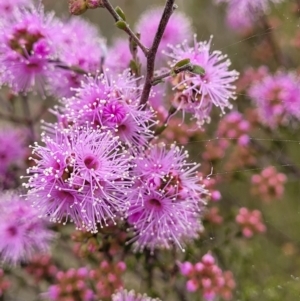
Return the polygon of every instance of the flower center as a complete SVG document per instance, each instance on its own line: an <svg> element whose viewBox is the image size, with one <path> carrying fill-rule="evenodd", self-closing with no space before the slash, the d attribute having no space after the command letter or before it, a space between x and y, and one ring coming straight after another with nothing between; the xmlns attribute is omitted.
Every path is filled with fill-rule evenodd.
<svg viewBox="0 0 300 301"><path fill-rule="evenodd" d="M22 55L26 57L27 54L31 55L32 53L34 44L42 38L44 36L40 33L32 33L28 32L26 28L21 28L23 29L18 29L12 38L10 39L9 44L10 48L14 50Z"/></svg>
<svg viewBox="0 0 300 301"><path fill-rule="evenodd" d="M162 205L160 201L156 199L150 199L149 201L149 205L150 205L155 208L159 208L158 209L162 207Z"/></svg>
<svg viewBox="0 0 300 301"><path fill-rule="evenodd" d="M91 156L87 156L84 160L84 162L85 166L89 169L97 170L99 167L99 163L96 157Z"/></svg>
<svg viewBox="0 0 300 301"><path fill-rule="evenodd" d="M7 230L8 234L12 237L16 236L18 232L17 228L14 226L10 226Z"/></svg>

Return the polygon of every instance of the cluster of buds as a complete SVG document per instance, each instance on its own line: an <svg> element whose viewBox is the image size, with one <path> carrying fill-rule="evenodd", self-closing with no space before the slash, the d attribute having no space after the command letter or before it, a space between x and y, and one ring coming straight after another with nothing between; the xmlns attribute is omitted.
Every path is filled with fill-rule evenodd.
<svg viewBox="0 0 300 301"><path fill-rule="evenodd" d="M72 268L65 272L59 271L56 276L57 284L50 286L48 291L45 296L52 301L74 301L81 300L90 301L94 300L94 292L88 286L87 282L89 278L89 271L85 268L80 268L77 270Z"/></svg>
<svg viewBox="0 0 300 301"><path fill-rule="evenodd" d="M168 122L168 126L167 127L162 134L161 140L167 144L175 143L173 142L175 141L181 145L185 145L188 144L190 140L197 137L203 130L197 128L196 124L189 124L183 123L181 118L176 117L172 117ZM190 128L194 128L194 130L192 129Z"/></svg>
<svg viewBox="0 0 300 301"><path fill-rule="evenodd" d="M231 112L224 117L219 124L218 130L217 135L218 133L218 137L226 138L230 140L234 140L238 145L243 146L247 146L249 142L249 138L250 139L248 134L250 129L250 123L246 120L245 119L241 113L237 112Z"/></svg>
<svg viewBox="0 0 300 301"><path fill-rule="evenodd" d="M3 296L4 292L9 288L10 284L5 278L4 272L1 268L0 271L0 297Z"/></svg>
<svg viewBox="0 0 300 301"><path fill-rule="evenodd" d="M91 278L95 284L96 294L99 299L104 300L110 300L111 295L118 289L120 289L123 285L121 278L122 275L126 269L126 264L121 261L117 263L110 263L106 261L102 261L98 269L89 271L90 280Z"/></svg>
<svg viewBox="0 0 300 301"><path fill-rule="evenodd" d="M52 280L55 276L57 272L57 268L53 263L50 255L44 254L36 254L30 261L26 267L26 271L31 275L32 275L37 283L42 280Z"/></svg>
<svg viewBox="0 0 300 301"><path fill-rule="evenodd" d="M218 225L222 224L223 220L223 218L220 214L219 211L220 211L218 207L211 207L211 209L210 207L206 213L205 212L204 219L207 221L212 224Z"/></svg>
<svg viewBox="0 0 300 301"><path fill-rule="evenodd" d="M100 253L96 251L99 249L99 244L97 240L97 238L95 234L87 231L80 231L76 230L72 235L71 237L72 239L75 243L73 247L73 250L76 255L81 258L87 257L91 255L98 254Z"/></svg>
<svg viewBox="0 0 300 301"><path fill-rule="evenodd" d="M94 9L100 7L104 7L103 1L101 0L69 0L69 12L74 15L80 15L84 13L87 9Z"/></svg>
<svg viewBox="0 0 300 301"><path fill-rule="evenodd" d="M99 240L97 234L91 233L87 231L75 231L72 235L72 240L75 242L73 250L76 256L83 258L91 256L95 258L95 255L98 260L103 258L103 253L104 251L106 256L113 257L123 252L124 248L123 249L124 244L127 239L127 233L121 229L116 225L111 224L105 228L100 229L101 233L106 238Z"/></svg>
<svg viewBox="0 0 300 301"><path fill-rule="evenodd" d="M253 175L251 180L252 184L252 193L261 197L261 199L268 202L274 199L279 199L283 196L284 190L284 184L287 179L286 175L277 171L275 167L270 166L264 169L263 169L261 173Z"/></svg>
<svg viewBox="0 0 300 301"><path fill-rule="evenodd" d="M199 171L198 176L201 180L201 184L205 187L208 192L207 194L206 192L206 196L209 196L209 200L214 202L218 202L221 198L222 197L220 191L216 189L216 185L218 180L217 178L204 177L202 173L200 173ZM203 197L205 197L204 194Z"/></svg>
<svg viewBox="0 0 300 301"><path fill-rule="evenodd" d="M186 284L186 289L190 292L201 291L204 299L209 300L213 300L219 296L226 300L230 300L232 297L232 291L235 287L235 282L232 273L229 271L223 272L220 268L216 263L214 258L209 252L202 257L201 261L194 265L189 262L180 263L179 265L181 274L189 279Z"/></svg>
<svg viewBox="0 0 300 301"><path fill-rule="evenodd" d="M236 221L241 227L243 236L247 238L251 238L255 233L263 233L266 231L266 227L263 222L261 213L259 210L255 210L251 211L248 209L243 207L239 209L239 213L236 217Z"/></svg>

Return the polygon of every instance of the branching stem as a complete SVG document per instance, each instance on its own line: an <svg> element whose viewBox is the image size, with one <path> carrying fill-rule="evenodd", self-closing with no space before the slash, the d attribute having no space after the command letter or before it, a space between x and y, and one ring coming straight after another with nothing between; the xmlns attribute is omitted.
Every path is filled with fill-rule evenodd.
<svg viewBox="0 0 300 301"><path fill-rule="evenodd" d="M126 27L124 30L135 42L138 45L145 55L146 57L149 51L147 47L145 47L137 36L132 30L126 22L125 21ZM115 9L111 4L109 0L103 0L103 4L106 9L108 10L115 20L116 22L121 21L122 21L122 19L118 14Z"/></svg>
<svg viewBox="0 0 300 301"><path fill-rule="evenodd" d="M153 43L146 56L147 58L147 62L146 75L145 82L141 97L140 103L141 105L145 105L148 101L151 90L153 78L154 77L155 61L158 48L164 33L169 20L174 10L176 9L175 0L167 0L165 6L164 11L161 18Z"/></svg>

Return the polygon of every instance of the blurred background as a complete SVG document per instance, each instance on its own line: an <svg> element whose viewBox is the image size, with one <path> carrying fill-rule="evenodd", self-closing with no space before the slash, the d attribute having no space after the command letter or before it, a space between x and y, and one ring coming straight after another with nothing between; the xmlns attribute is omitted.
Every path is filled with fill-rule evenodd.
<svg viewBox="0 0 300 301"><path fill-rule="evenodd" d="M223 140L215 133L220 120L219 112L215 112L209 125L205 125L206 132L195 136L187 145L192 154L192 159L203 164L205 172L211 173L210 178L214 179L223 178L217 186L222 196L218 207L225 221L220 225L205 224L206 232L191 250L187 250L190 255L189 260L196 262L208 251L212 251L222 268L232 271L237 284L232 301L292 301L300 300L300 178L287 165L293 165L300 169L300 145L299 124L271 132L258 125L251 134L252 140L263 144L265 152L259 158L259 166L236 165L233 169L228 167L228 160L238 160L230 157L234 150L234 146L214 165L204 161L203 154L207 149L211 139ZM273 72L286 69L298 72L300 59L299 48L295 47L295 41L300 25L300 14L297 1L288 0L272 8L268 17L270 29L259 27L244 35L236 33L227 26L225 20L225 5L217 6L210 0L177 0L178 9L186 14L191 20L199 40L207 40L213 35L212 49L226 53L232 62L232 67L240 72L242 77L248 67L256 68L264 64ZM258 196L251 193L251 178L253 174L262 172L263 168L270 165L275 166L277 170L288 175L284 194L280 200L264 201ZM243 239L232 230L234 218L239 208L244 207L261 210L267 231L250 239ZM115 27L112 17L103 9L87 11L82 17L97 25L109 44L115 36L126 36ZM114 6L120 6L125 12L129 23L133 25L144 11L155 6L165 4L162 0L145 1L141 0L111 0ZM124 278L125 285L142 292L147 290L147 283L141 280L132 260L132 271L127 273ZM266 41L271 33L281 51L290 59L286 66L280 66L276 61L273 54L266 45ZM43 0L47 10L53 10L62 18L69 18L67 1ZM245 95L240 82L238 98L232 102L234 109L244 112L253 105ZM66 266L77 264L65 250L65 246L57 244L53 255ZM16 288L16 300L32 301L33 292L24 288L23 291ZM190 292L186 300L202 300L200 294ZM164 300L178 300L171 291ZM168 254L161 253L163 262L169 263ZM189 256L178 253L178 258L183 259ZM64 235L70 235L66 229Z"/></svg>

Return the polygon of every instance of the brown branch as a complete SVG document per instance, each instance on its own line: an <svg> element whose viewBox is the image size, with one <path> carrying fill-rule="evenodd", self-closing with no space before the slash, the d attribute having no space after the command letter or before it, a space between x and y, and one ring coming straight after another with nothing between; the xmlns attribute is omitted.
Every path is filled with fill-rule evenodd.
<svg viewBox="0 0 300 301"><path fill-rule="evenodd" d="M151 90L154 73L156 54L163 35L164 33L169 20L173 12L176 8L175 4L175 0L167 0L156 34L153 43L146 56L147 58L147 64L146 77L144 86L141 97L140 104L143 105L147 103Z"/></svg>
<svg viewBox="0 0 300 301"><path fill-rule="evenodd" d="M115 20L116 22L120 21L124 21L125 26L126 26L123 30L131 37L140 48L147 57L148 49L148 48L144 46L140 40L137 36L132 30L129 26L118 14L114 8L111 4L109 0L103 0L103 4L106 9L108 10Z"/></svg>

